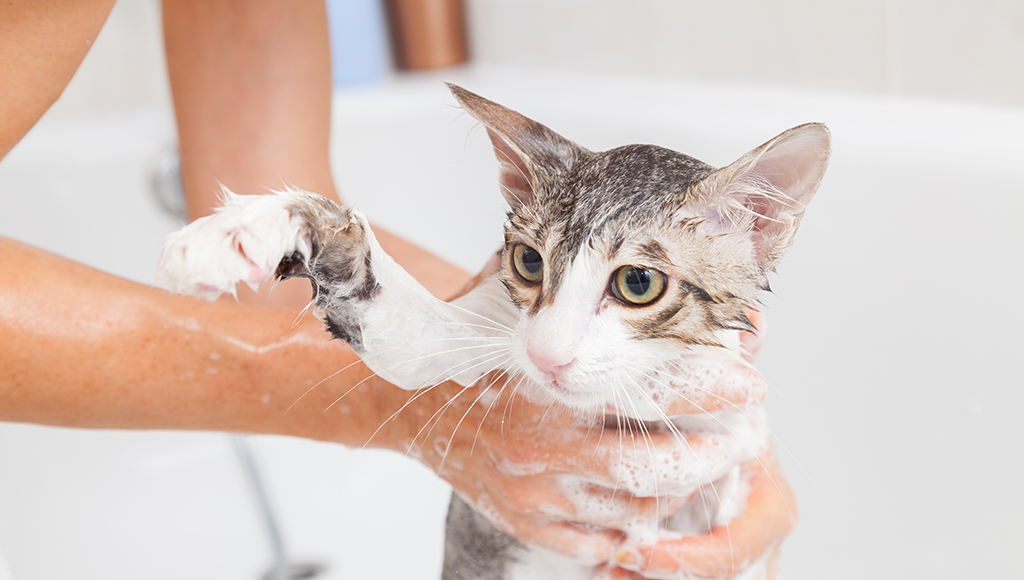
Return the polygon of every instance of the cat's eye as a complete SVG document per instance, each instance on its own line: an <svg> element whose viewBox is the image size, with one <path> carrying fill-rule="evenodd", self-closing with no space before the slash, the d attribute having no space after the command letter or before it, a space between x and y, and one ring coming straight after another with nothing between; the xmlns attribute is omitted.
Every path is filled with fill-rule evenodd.
<svg viewBox="0 0 1024 580"><path fill-rule="evenodd" d="M528 282L533 283L539 282L543 277L543 260L538 251L524 244L518 244L513 249L513 264L518 275Z"/></svg>
<svg viewBox="0 0 1024 580"><path fill-rule="evenodd" d="M612 280L612 290L619 299L629 304L636 305L644 305L649 304L660 298L666 286L666 276L660 271L637 266L625 266L618 269L615 273Z"/></svg>

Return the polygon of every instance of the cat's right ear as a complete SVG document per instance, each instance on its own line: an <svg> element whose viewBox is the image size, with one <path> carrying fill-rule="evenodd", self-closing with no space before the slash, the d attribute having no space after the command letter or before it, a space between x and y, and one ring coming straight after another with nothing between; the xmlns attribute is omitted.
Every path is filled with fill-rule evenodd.
<svg viewBox="0 0 1024 580"><path fill-rule="evenodd" d="M586 150L537 122L449 82L447 85L462 108L485 126L499 162L499 182L503 195L513 208L523 204L529 205L543 189L542 184L570 170Z"/></svg>
<svg viewBox="0 0 1024 580"><path fill-rule="evenodd" d="M753 243L755 260L764 271L770 271L783 253L791 244L807 205L819 187L828 164L831 150L829 130L821 123L809 123L786 131L746 154L730 165L714 172L698 185L695 193L708 205L715 221L745 230Z"/></svg>

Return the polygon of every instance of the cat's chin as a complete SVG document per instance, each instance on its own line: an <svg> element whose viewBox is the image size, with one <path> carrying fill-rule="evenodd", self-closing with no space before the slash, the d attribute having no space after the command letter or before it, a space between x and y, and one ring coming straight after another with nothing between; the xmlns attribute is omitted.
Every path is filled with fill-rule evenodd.
<svg viewBox="0 0 1024 580"><path fill-rule="evenodd" d="M682 355L678 354L644 365L651 371L632 373L622 368L596 368L595 364L585 369L573 368L559 376L538 372L528 373L530 386L525 390L533 401L543 404L557 404L584 418L600 420L604 415L649 423L670 420L684 408L688 414L712 416L723 404L733 410L745 409L760 402L767 390L767 383L736 354L721 348L694 348Z"/></svg>
<svg viewBox="0 0 1024 580"><path fill-rule="evenodd" d="M520 388L520 392L535 403L543 405L558 405L581 417L598 419L603 416L607 408L607 402L593 388L581 387L569 382L552 380L548 377L530 377Z"/></svg>
<svg viewBox="0 0 1024 580"><path fill-rule="evenodd" d="M615 418L644 422L657 422L666 419L664 412L654 407L646 401L625 400L622 396L614 397L610 388L597 388L592 384L584 385L563 381L553 381L549 379L540 381L533 380L530 390L530 399L542 404L557 404L583 419L600 424L610 416L614 422Z"/></svg>

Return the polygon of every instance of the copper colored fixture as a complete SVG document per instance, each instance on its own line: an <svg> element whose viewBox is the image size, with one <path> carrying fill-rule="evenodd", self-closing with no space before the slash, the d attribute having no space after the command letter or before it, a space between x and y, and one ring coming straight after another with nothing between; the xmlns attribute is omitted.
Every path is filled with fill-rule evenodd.
<svg viewBox="0 0 1024 580"><path fill-rule="evenodd" d="M445 67L462 63L467 60L466 40L463 4L462 0L386 0L386 4L394 54L398 68L405 70L415 70Z"/></svg>

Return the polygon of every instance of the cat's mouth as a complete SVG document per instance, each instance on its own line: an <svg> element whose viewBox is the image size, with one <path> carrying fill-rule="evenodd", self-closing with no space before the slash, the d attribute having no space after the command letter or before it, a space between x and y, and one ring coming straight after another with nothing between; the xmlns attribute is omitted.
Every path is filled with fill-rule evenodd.
<svg viewBox="0 0 1024 580"><path fill-rule="evenodd" d="M568 403L573 404L583 404L589 406L597 395L600 390L596 387L607 383L608 378L607 373L604 369L590 369L586 372L581 372L573 367L563 369L559 372L540 371L537 383Z"/></svg>
<svg viewBox="0 0 1024 580"><path fill-rule="evenodd" d="M555 390L563 392L569 392L572 390L567 387L565 379L558 376L552 373L545 373L545 382L547 386Z"/></svg>

